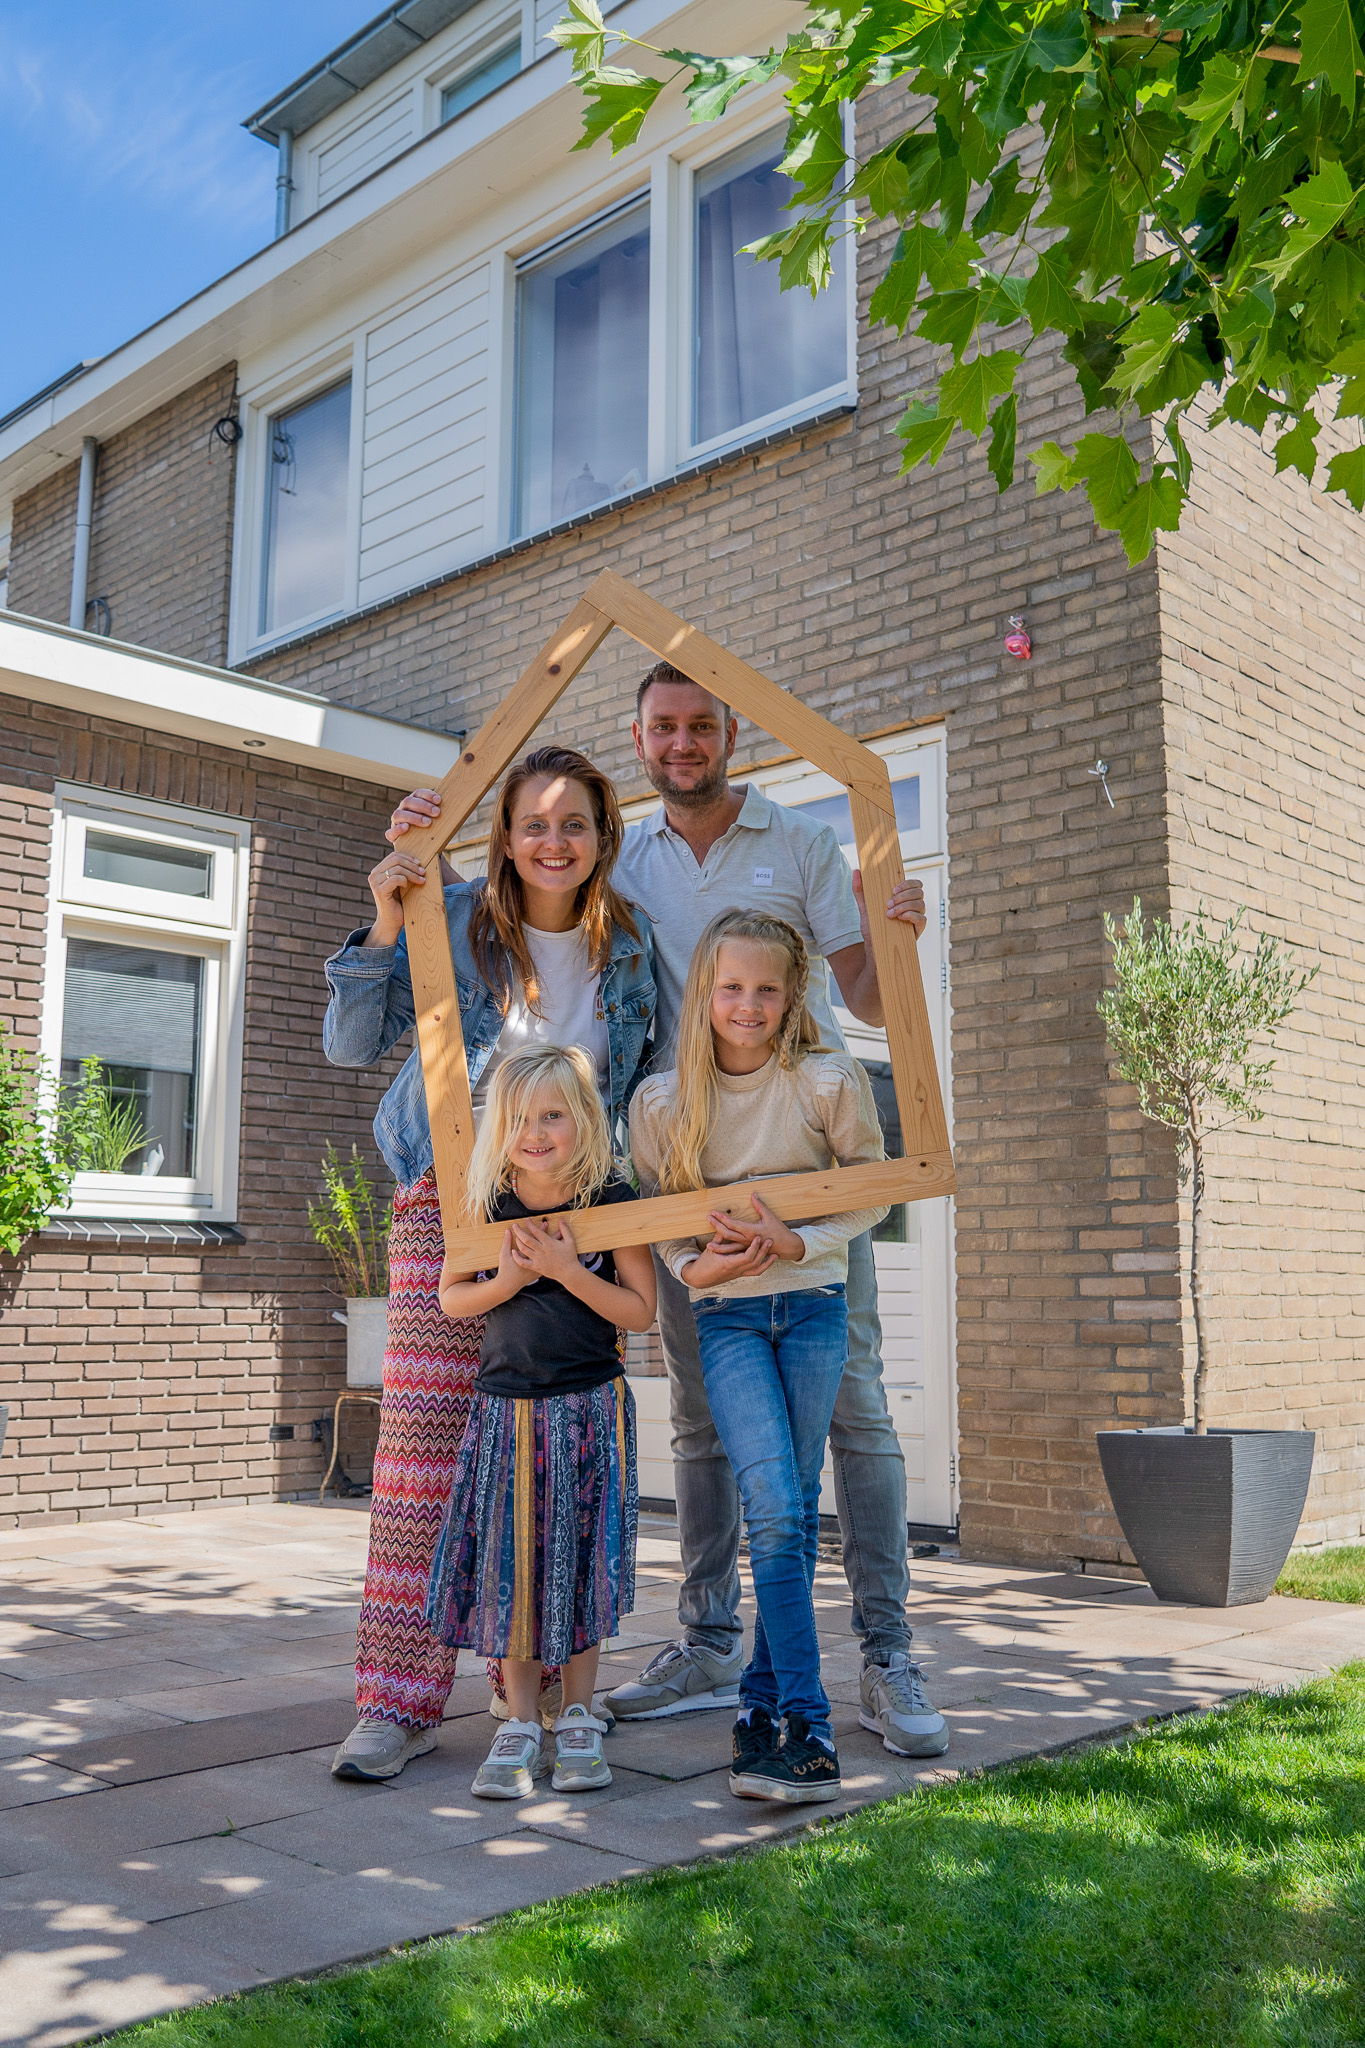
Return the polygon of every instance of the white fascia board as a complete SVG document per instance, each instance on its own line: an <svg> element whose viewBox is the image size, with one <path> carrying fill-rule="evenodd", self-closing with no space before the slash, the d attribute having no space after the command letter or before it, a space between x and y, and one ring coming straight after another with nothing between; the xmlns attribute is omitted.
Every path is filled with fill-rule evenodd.
<svg viewBox="0 0 1365 2048"><path fill-rule="evenodd" d="M358 291L420 257L442 236L442 222L462 222L559 171L581 132L582 100L567 54L556 50L538 60L451 124L428 134L392 161L17 419L0 436L0 507L78 457L84 436L106 439L222 367L265 348L353 298ZM632 0L611 23L646 41L726 49L767 40L804 20L805 9L793 0L707 0Z"/></svg>
<svg viewBox="0 0 1365 2048"><path fill-rule="evenodd" d="M250 762L283 761L387 787L404 789L438 782L459 758L459 741L447 735L337 706L312 693L299 692L7 612L0 612L0 694L110 719L228 748Z"/></svg>

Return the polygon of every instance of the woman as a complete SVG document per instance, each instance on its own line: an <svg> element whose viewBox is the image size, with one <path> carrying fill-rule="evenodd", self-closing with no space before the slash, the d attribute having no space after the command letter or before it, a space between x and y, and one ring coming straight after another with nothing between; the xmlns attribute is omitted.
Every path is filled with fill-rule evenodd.
<svg viewBox="0 0 1365 2048"><path fill-rule="evenodd" d="M611 780L574 750L547 746L510 769L499 791L491 823L487 879L443 888L476 1123L493 1073L511 1053L537 1044L578 1045L589 1053L613 1128L622 1120L639 1077L654 1008L653 937L648 921L610 883L623 832ZM389 1247L390 1298L366 1580L357 1639L357 1727L341 1746L331 1768L339 1777L392 1779L411 1757L432 1749L455 1673L456 1652L433 1637L423 1619L428 1575L479 1368L482 1319L444 1317L437 1295L444 1248L420 1053L414 1049L378 1107L374 1134L397 1183ZM368 876L377 914L369 929L354 932L325 966L331 997L324 1022L324 1051L333 1065L373 1066L412 1028L416 1017L403 924L402 897L425 873L414 857L395 847Z"/></svg>

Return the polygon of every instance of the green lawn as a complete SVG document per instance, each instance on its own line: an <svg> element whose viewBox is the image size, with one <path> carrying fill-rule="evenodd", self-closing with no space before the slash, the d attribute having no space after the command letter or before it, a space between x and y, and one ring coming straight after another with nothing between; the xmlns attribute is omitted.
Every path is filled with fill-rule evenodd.
<svg viewBox="0 0 1365 2048"><path fill-rule="evenodd" d="M1292 1553L1276 1585L1277 1592L1300 1597L1360 1604L1365 1602L1365 1543L1329 1548L1321 1551Z"/></svg>
<svg viewBox="0 0 1365 2048"><path fill-rule="evenodd" d="M1303 2048L1365 2042L1365 1663L1294 1693L1163 1726L1126 1745L1040 1762L898 1800L776 1850L620 1886L514 1915L474 1937L426 1945L372 1969L260 1993L147 2025L117 2038L150 2048L606 2048L1018 2048Z"/></svg>

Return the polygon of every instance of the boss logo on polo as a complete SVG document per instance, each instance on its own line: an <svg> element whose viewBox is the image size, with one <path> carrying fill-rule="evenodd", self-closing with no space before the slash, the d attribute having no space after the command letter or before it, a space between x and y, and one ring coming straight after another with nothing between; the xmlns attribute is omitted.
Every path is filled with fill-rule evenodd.
<svg viewBox="0 0 1365 2048"><path fill-rule="evenodd" d="M774 883L774 871L772 867L756 867L753 876L753 886L761 888L772 888Z"/></svg>

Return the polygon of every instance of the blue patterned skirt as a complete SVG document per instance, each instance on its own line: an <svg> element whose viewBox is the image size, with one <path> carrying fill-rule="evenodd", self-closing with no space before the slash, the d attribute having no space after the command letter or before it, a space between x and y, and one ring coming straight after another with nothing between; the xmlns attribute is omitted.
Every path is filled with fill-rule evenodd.
<svg viewBox="0 0 1365 2048"><path fill-rule="evenodd" d="M455 1471L452 1493L434 1555L426 1602L426 1624L441 1641L492 1657L512 1656L556 1664L616 1634L620 1618L633 1608L638 1504L635 1403L622 1376L592 1390L537 1399L512 1399L476 1392Z"/></svg>

